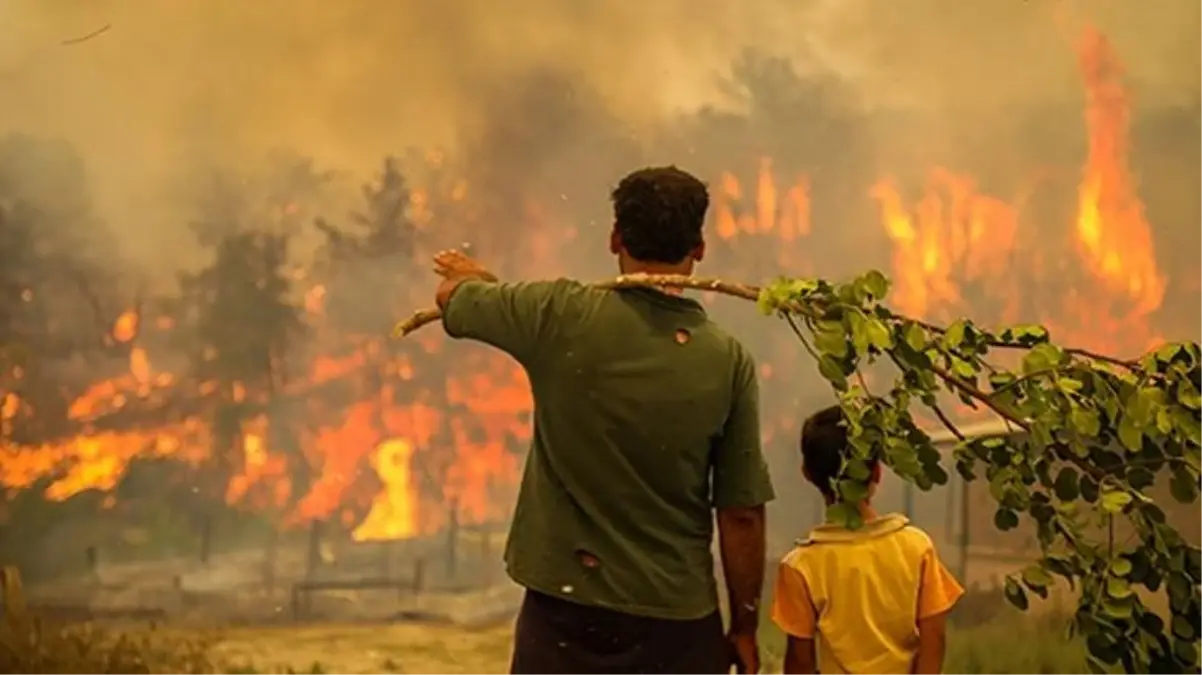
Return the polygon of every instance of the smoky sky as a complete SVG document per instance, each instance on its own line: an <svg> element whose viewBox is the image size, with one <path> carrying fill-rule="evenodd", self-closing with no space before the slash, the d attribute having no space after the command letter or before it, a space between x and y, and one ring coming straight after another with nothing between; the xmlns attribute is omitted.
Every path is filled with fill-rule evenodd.
<svg viewBox="0 0 1202 675"><path fill-rule="evenodd" d="M1080 94L1072 47L1083 21L1093 22L1113 40L1132 75L1144 83L1145 103L1169 106L1198 98L1200 5L1194 0L1166 0L1152 4L1120 0L1043 1L1039 0L744 0L740 2L572 0L176 0L0 0L0 129L61 137L76 146L84 158L101 213L119 232L146 232L171 216L163 181L189 164L251 161L269 148L288 147L333 166L365 173L385 154L410 146L454 145L478 129L497 127L490 99L508 80L533 69L559 69L596 94L596 104L634 128L655 123L672 112L716 99L716 77L740 51L751 46L773 55L815 55L855 86L864 104L911 104L952 124L986 127L1015 108ZM106 25L111 29L79 44L60 44Z"/></svg>

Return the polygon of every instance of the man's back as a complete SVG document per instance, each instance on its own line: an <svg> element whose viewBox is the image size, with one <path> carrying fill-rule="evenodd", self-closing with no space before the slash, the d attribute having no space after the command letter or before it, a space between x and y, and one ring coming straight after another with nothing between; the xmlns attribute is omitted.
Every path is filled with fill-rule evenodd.
<svg viewBox="0 0 1202 675"><path fill-rule="evenodd" d="M697 302L648 289L607 291L565 281L538 284L464 283L449 302L446 323L449 334L474 334L512 353L527 369L535 399L534 434L506 552L510 576L529 589L591 605L657 618L694 619L711 613L717 608L711 551L713 507L759 505L772 496L759 447L754 365L740 344L711 323ZM518 317L507 336L495 325L484 331L473 325L489 319L467 313L499 303L485 294L513 294L507 314Z"/></svg>

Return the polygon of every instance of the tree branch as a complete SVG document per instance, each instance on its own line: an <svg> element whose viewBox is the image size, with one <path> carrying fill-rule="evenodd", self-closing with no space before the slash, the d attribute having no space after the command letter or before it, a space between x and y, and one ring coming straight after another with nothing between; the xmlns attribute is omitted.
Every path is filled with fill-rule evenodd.
<svg viewBox="0 0 1202 675"><path fill-rule="evenodd" d="M111 24L106 24L101 27L85 35L60 41L60 44L64 46L72 45L81 43L96 37L106 32L111 29Z"/></svg>
<svg viewBox="0 0 1202 675"><path fill-rule="evenodd" d="M639 273L620 276L611 280L594 283L593 287L605 289L646 288L673 288L708 291L752 301L757 300L761 290L758 286L729 282L718 279L693 277L685 275L651 275ZM399 339L426 325L441 320L442 312L436 308L418 310L409 318L395 325L391 334L394 339Z"/></svg>

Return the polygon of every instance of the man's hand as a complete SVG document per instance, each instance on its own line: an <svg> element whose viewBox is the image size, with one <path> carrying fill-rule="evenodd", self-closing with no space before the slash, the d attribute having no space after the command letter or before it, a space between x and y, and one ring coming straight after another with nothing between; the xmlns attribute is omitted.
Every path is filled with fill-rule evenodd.
<svg viewBox="0 0 1202 675"><path fill-rule="evenodd" d="M735 668L737 673L746 674L759 673L760 667L757 638L755 631L737 631L733 630L726 635L731 655L731 665Z"/></svg>
<svg viewBox="0 0 1202 675"><path fill-rule="evenodd" d="M497 281L497 277L487 270L482 264L458 250L445 250L436 254L433 259L435 272L439 275L448 280L454 281L466 279L482 279L488 281Z"/></svg>

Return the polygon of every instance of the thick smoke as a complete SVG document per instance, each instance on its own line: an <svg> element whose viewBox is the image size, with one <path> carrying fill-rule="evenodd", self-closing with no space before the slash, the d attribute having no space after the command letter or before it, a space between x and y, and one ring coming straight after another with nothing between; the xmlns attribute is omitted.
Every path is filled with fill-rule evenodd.
<svg viewBox="0 0 1202 675"><path fill-rule="evenodd" d="M488 122L490 97L499 84L535 68L553 68L579 76L581 86L596 90L605 104L633 120L648 120L675 103L698 98L714 72L740 44L755 40L755 29L772 5L706 14L683 0L650 4L536 1L513 4L482 0L381 3L368 0L338 2L271 0L250 3L197 0L163 3L107 0L88 3L30 0L9 0L0 7L0 76L7 103L0 112L0 127L65 137L77 145L89 163L104 209L128 228L146 229L171 211L156 202L164 180L192 164L256 160L266 148L289 147L334 165L366 171L385 153L414 145L450 145ZM112 29L90 40L65 47L58 43L109 23Z"/></svg>
<svg viewBox="0 0 1202 675"><path fill-rule="evenodd" d="M1158 3L1154 12L1128 1L919 0L915 2L757 0L703 5L687 0L628 3L601 0L442 1L294 0L141 2L137 0L6 0L0 4L0 83L7 103L0 108L0 128L63 138L79 148L103 216L139 258L161 257L163 247L186 246L190 238L180 232L179 179L208 164L250 165L271 148L286 148L363 177L383 154L415 146L479 144L482 134L538 128L527 107L496 104L535 71L565 78L599 110L564 130L587 128L598 120L619 119L632 142L672 111L721 100L716 76L747 46L780 56L816 55L854 86L865 105L907 102L926 110L939 133L914 142L928 149L965 145L965 136L1014 126L1015 112L1080 95L1072 49L1082 22L1093 21L1114 40L1141 89L1141 102L1155 106L1197 100L1199 4L1185 0ZM597 162L577 147L570 132L549 140L518 133L509 142L515 172L532 165L517 139L527 138L529 153L543 157L564 151L553 164ZM60 43L107 25L109 31L77 44ZM892 133L878 133L879 151L888 155Z"/></svg>

